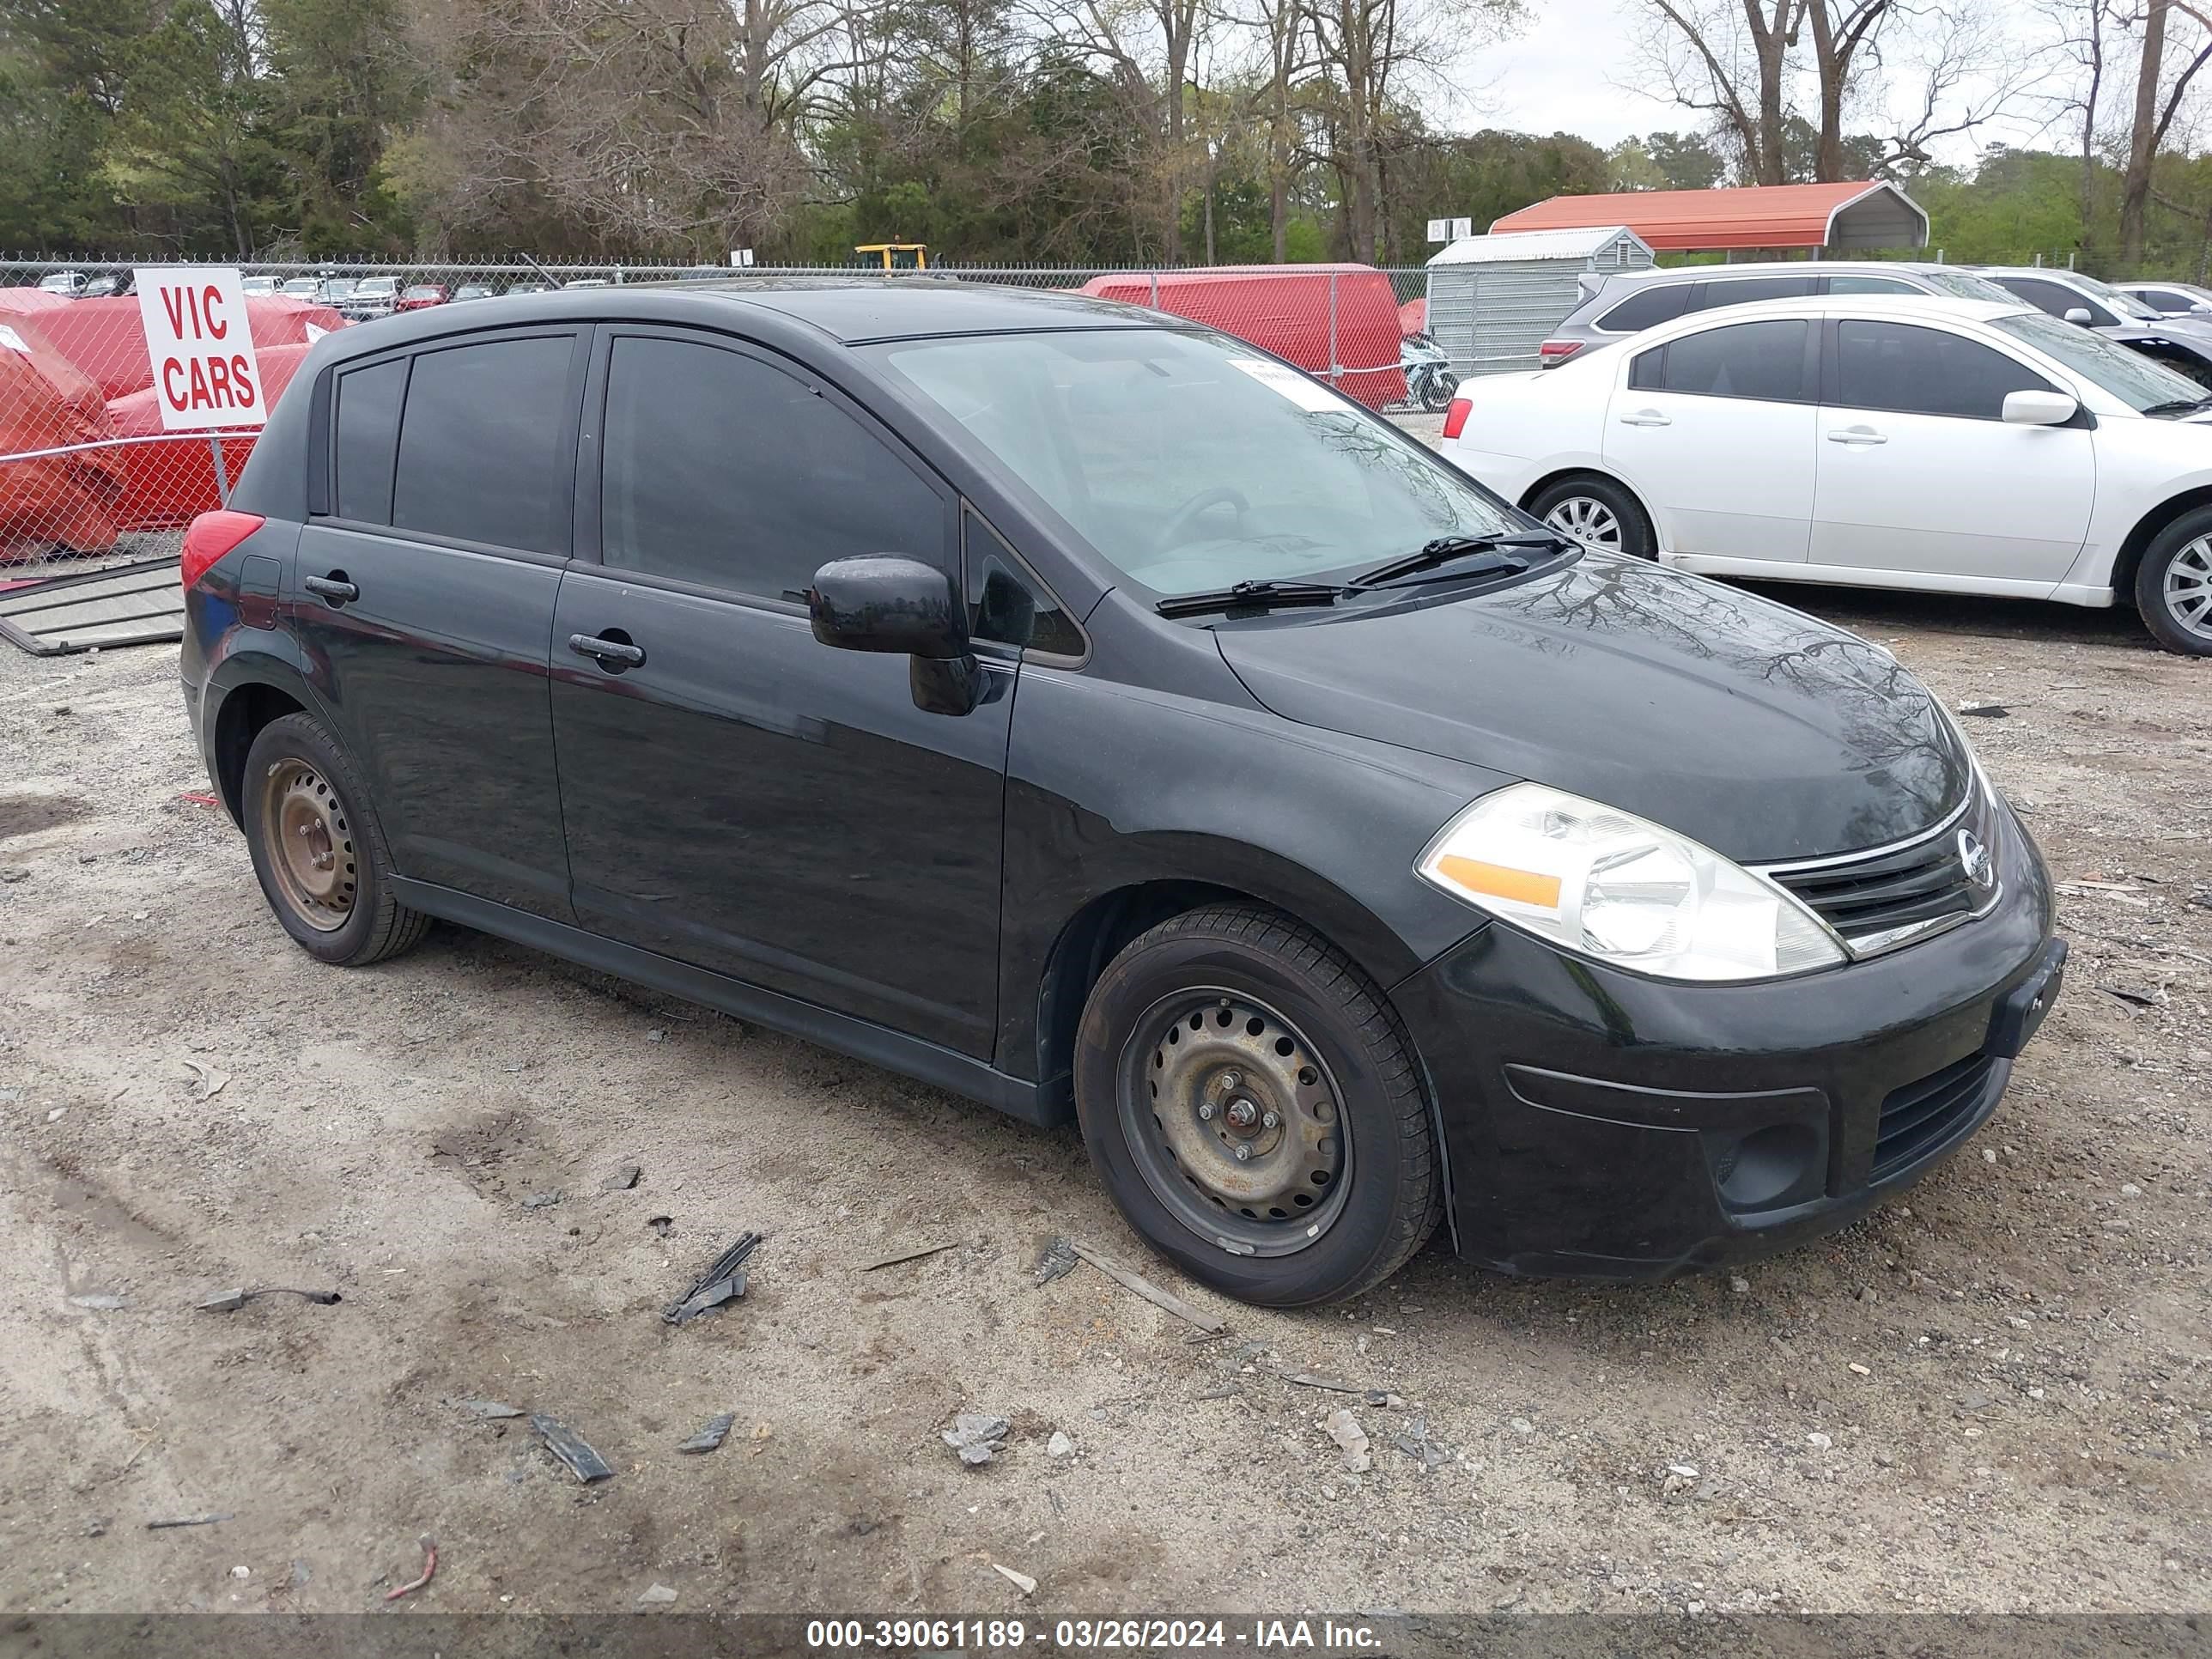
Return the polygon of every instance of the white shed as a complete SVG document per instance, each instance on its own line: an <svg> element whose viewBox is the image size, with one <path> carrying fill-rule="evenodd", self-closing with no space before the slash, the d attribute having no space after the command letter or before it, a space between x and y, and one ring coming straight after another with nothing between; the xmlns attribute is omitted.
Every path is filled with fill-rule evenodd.
<svg viewBox="0 0 2212 1659"><path fill-rule="evenodd" d="M1455 240L1428 260L1427 328L1462 375L1536 369L1540 343L1582 302L1581 275L1644 270L1654 264L1653 250L1636 233L1622 226L1477 235Z"/></svg>

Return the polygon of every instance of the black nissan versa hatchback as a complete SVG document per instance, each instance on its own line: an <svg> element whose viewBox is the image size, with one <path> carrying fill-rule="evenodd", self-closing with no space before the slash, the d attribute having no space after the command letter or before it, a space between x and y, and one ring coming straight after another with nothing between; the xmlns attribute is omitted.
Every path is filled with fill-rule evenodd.
<svg viewBox="0 0 2212 1659"><path fill-rule="evenodd" d="M1729 586L1564 544L1373 415L1249 346L1175 319L1086 300L912 277L625 287L422 310L324 338L268 426L229 504L188 533L184 690L210 769L278 921L319 961L358 965L410 946L434 917L485 930L837 1048L1046 1126L1074 1120L1122 1213L1180 1267L1232 1296L1281 1306L1346 1297L1392 1273L1443 1220L1464 1256L1506 1271L1632 1278L1745 1258L1840 1224L1925 1172L1985 1121L2057 989L2063 957L2041 860L1947 713L1882 648Z"/></svg>

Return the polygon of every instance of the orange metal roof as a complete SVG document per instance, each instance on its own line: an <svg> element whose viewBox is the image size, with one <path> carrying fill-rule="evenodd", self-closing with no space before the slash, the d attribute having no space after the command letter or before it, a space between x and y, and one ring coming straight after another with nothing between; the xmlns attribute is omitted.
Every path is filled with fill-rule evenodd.
<svg viewBox="0 0 2212 1659"><path fill-rule="evenodd" d="M1501 218L1490 228L1493 234L1626 225L1656 251L1826 246L1838 244L1836 217L1863 198L1893 198L1881 205L1892 210L1899 203L1920 221L1920 245L1925 245L1925 215L1893 185L1866 180L1693 191L1620 192L1551 198Z"/></svg>

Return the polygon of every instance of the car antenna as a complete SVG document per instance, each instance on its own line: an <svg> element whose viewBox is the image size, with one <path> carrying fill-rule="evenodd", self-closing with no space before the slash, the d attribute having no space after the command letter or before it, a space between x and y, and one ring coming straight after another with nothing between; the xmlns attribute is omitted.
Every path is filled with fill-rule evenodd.
<svg viewBox="0 0 2212 1659"><path fill-rule="evenodd" d="M517 250L517 256L526 263L551 285L557 288L561 285L550 271L527 252Z"/></svg>

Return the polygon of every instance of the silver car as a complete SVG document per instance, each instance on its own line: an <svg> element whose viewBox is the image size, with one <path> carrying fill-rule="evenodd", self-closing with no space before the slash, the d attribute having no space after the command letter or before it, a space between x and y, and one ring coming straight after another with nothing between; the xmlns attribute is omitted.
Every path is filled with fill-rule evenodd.
<svg viewBox="0 0 2212 1659"><path fill-rule="evenodd" d="M1959 268L1933 263L1823 260L1758 262L1581 276L1584 300L1540 347L1540 366L1551 368L1581 353L1686 314L1731 304L1832 294L1926 294L2002 302L2012 297L1984 278Z"/></svg>
<svg viewBox="0 0 2212 1659"><path fill-rule="evenodd" d="M2195 317L2201 319L2212 316L2212 289L2185 282L2142 281L2112 284L2118 290L2164 316Z"/></svg>

